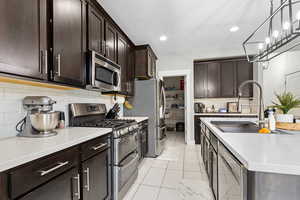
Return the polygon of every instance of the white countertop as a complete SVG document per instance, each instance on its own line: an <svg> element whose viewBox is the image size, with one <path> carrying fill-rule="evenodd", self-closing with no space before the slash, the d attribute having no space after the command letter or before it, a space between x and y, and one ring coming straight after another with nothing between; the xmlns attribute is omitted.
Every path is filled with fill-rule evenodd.
<svg viewBox="0 0 300 200"><path fill-rule="evenodd" d="M300 175L300 134L296 133L292 135L261 134L249 133L223 133L209 122L215 120L224 120L224 118L203 118L202 120L206 125L219 139L240 161L248 170L254 171L276 173L285 174ZM231 120L237 120L243 121L249 119L238 118L240 119L231 118ZM230 120L229 118L225 118L225 120Z"/></svg>
<svg viewBox="0 0 300 200"><path fill-rule="evenodd" d="M31 138L13 137L5 139L0 140L0 172L7 170L34 160L51 154L87 141L109 133L113 130L112 129L102 128L81 128L74 127L70 128L61 129L57 130L58 134L56 136L45 138Z"/></svg>
<svg viewBox="0 0 300 200"><path fill-rule="evenodd" d="M247 113L249 114L245 113L223 113L217 112L219 113L194 113L195 116L258 116L258 114L252 113Z"/></svg>
<svg viewBox="0 0 300 200"><path fill-rule="evenodd" d="M123 116L125 117L120 117L120 119L121 119L136 120L138 124L139 123L141 122L150 119L148 117L144 117L138 116L140 117L130 116L131 117L127 116Z"/></svg>

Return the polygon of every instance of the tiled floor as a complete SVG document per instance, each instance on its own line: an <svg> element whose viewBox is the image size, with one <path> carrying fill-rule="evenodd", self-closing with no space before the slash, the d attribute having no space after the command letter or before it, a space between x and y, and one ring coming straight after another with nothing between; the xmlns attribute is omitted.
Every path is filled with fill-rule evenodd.
<svg viewBox="0 0 300 200"><path fill-rule="evenodd" d="M200 146L196 145L186 145L184 142L184 133L168 133L168 139L166 143L166 148L162 155L157 158L148 158L144 159L140 166L138 178L123 200L213 200L211 190L208 185L207 177L204 168L200 152Z"/></svg>

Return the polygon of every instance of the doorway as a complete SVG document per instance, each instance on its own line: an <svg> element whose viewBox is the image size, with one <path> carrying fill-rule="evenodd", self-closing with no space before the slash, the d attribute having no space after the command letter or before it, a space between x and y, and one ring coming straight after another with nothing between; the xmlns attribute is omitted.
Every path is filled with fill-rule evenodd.
<svg viewBox="0 0 300 200"><path fill-rule="evenodd" d="M169 142L174 142L185 141L186 130L185 117L185 107L186 109L185 100L185 76L172 76L168 77L163 77L166 94L166 116L165 114L166 119L167 133Z"/></svg>

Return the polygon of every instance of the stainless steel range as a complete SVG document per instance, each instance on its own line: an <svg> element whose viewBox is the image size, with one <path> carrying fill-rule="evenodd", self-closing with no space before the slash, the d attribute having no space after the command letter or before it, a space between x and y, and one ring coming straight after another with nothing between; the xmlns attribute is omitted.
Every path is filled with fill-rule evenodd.
<svg viewBox="0 0 300 200"><path fill-rule="evenodd" d="M103 104L70 104L69 106L70 126L105 128L113 128L113 154L112 152L113 161L112 165L113 171L113 200L122 200L125 195L131 186L137 178L138 172L139 156L137 152L138 144L138 132L139 130L138 125L135 120L106 119L105 120L106 110L106 106Z"/></svg>

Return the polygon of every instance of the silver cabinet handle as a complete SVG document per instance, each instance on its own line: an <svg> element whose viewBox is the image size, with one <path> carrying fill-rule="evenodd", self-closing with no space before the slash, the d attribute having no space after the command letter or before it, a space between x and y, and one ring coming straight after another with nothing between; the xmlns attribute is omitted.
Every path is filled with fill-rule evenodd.
<svg viewBox="0 0 300 200"><path fill-rule="evenodd" d="M58 53L56 58L57 60L57 73L59 77L61 74L61 55L59 54Z"/></svg>
<svg viewBox="0 0 300 200"><path fill-rule="evenodd" d="M75 179L77 183L77 192L73 194L78 197L76 198L79 199L80 199L81 194L80 193L80 176L78 173L76 177L73 177L73 179Z"/></svg>
<svg viewBox="0 0 300 200"><path fill-rule="evenodd" d="M65 161L67 162L60 162L57 164L58 165L48 170L43 170L39 171L40 175L40 176L44 176L50 173L59 169L60 168L69 164L69 161Z"/></svg>
<svg viewBox="0 0 300 200"><path fill-rule="evenodd" d="M45 69L45 74L48 74L48 52L46 49L44 53Z"/></svg>
<svg viewBox="0 0 300 200"><path fill-rule="evenodd" d="M100 149L108 145L106 144L108 143L102 143L97 146L90 147L92 148L91 149L95 150L95 151Z"/></svg>
<svg viewBox="0 0 300 200"><path fill-rule="evenodd" d="M86 173L86 180L87 182L85 186L83 187L87 189L87 191L90 191L90 169L88 168L87 167L85 171L84 169L84 173Z"/></svg>

